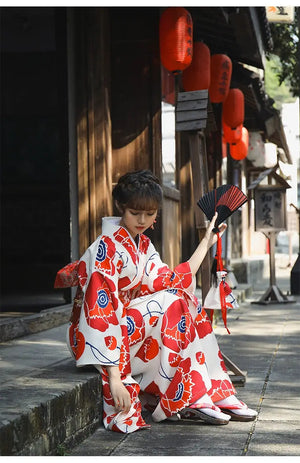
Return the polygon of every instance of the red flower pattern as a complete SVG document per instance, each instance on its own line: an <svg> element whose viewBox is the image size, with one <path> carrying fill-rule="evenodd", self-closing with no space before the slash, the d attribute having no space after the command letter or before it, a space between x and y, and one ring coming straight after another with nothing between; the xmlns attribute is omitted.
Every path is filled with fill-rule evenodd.
<svg viewBox="0 0 300 463"><path fill-rule="evenodd" d="M147 363L148 362L157 356L159 352L159 345L157 340L151 337L147 337L149 338L146 338L143 344L136 354L136 356L140 358L143 362Z"/></svg>
<svg viewBox="0 0 300 463"><path fill-rule="evenodd" d="M103 272L112 276L115 274L115 266L113 260L115 256L116 250L115 246L112 240L108 236L104 236L99 242L96 257L95 264L95 268Z"/></svg>
<svg viewBox="0 0 300 463"><path fill-rule="evenodd" d="M188 344L194 340L196 334L194 324L193 325L191 314L188 312L186 303L182 299L178 299L169 306L163 317L161 330L162 332L162 340L163 344L172 350L178 352L187 347Z"/></svg>
<svg viewBox="0 0 300 463"><path fill-rule="evenodd" d="M103 332L107 330L110 324L117 325L119 322L115 311L118 307L118 301L111 290L115 284L107 278L106 279L98 272L93 272L85 295L84 307L87 323L93 328Z"/></svg>

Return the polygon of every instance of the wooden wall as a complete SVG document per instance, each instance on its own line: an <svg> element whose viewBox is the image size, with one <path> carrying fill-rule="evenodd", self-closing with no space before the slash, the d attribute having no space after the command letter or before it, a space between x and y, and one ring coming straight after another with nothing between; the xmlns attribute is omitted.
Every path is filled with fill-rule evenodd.
<svg viewBox="0 0 300 463"><path fill-rule="evenodd" d="M75 38L76 100L77 142L78 188L79 244L79 250L80 256L101 231L101 218L106 215L110 215L112 211L111 198L111 130L110 105L110 46L109 13L107 8L75 8Z"/></svg>
<svg viewBox="0 0 300 463"><path fill-rule="evenodd" d="M111 198L112 188L120 176L130 170L149 168L161 177L160 80L159 37L158 33L159 19L159 8L120 8L75 8L76 64L76 102L78 169L79 253L82 253L101 231L101 217L115 213ZM154 235L159 247L160 243L161 223L159 219Z"/></svg>

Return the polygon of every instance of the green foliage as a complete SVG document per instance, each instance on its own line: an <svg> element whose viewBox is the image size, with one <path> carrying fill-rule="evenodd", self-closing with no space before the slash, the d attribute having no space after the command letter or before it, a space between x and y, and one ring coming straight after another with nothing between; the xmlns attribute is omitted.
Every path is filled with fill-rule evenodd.
<svg viewBox="0 0 300 463"><path fill-rule="evenodd" d="M280 83L279 77L282 70L282 65L280 59L277 55L270 55L268 61L266 61L265 70L265 88L266 92L274 101L274 107L280 111L283 103L290 103L295 101L295 98L292 93L289 82L284 81Z"/></svg>
<svg viewBox="0 0 300 463"><path fill-rule="evenodd" d="M295 6L295 19L292 24L278 23L270 23L270 26L274 47L271 53L278 56L280 60L280 65L277 72L280 88L283 89L282 84L284 83L289 87L292 94L294 97L300 96L300 53L299 34L300 12L300 8ZM272 55L267 56L268 60L272 60Z"/></svg>

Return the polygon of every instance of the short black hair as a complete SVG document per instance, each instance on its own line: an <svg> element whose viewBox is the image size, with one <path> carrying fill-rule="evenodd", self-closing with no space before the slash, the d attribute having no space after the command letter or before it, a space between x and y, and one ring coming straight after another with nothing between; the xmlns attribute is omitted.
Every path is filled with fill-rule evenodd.
<svg viewBox="0 0 300 463"><path fill-rule="evenodd" d="M158 178L149 170L139 170L137 171L129 172L119 178L118 182L114 188L112 194L115 201L117 201L118 205L122 210L123 213L127 207L137 210L148 210L159 209L162 203L162 199L163 195L161 186L160 186Z"/></svg>

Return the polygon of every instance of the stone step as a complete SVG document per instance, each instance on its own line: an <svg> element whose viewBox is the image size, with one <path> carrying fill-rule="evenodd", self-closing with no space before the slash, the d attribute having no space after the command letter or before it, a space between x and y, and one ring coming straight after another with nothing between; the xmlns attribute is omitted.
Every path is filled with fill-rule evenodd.
<svg viewBox="0 0 300 463"><path fill-rule="evenodd" d="M43 310L37 313L26 314L9 312L1 314L0 325L0 343L8 341L17 338L47 330L63 324L67 323L70 317L72 306L71 304L67 304Z"/></svg>
<svg viewBox="0 0 300 463"><path fill-rule="evenodd" d="M65 340L66 324L55 328L0 344L1 371L0 390L0 455L5 456L39 456L63 454L65 448L73 447L92 433L99 426L102 413L101 384L98 372L92 367L77 369L66 346Z"/></svg>

